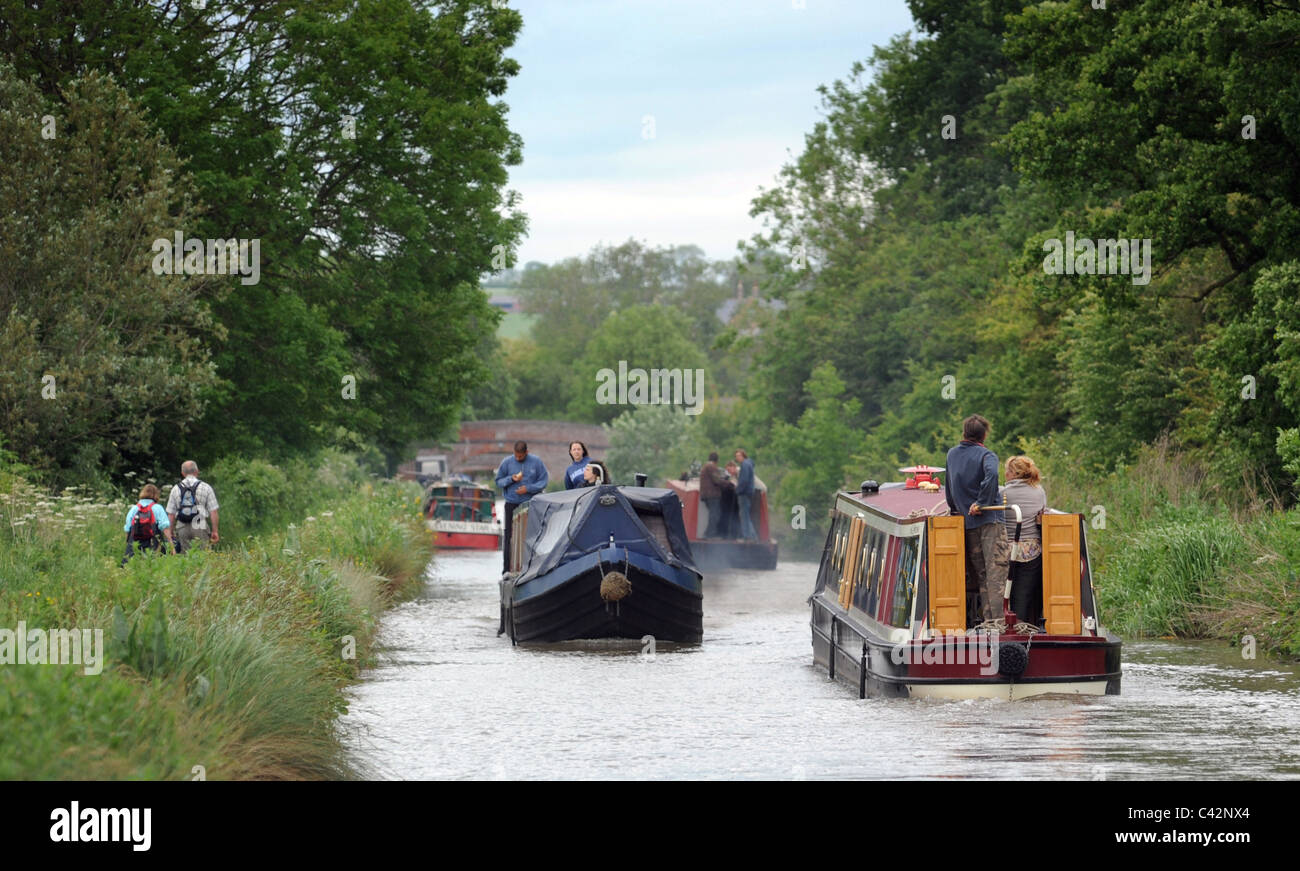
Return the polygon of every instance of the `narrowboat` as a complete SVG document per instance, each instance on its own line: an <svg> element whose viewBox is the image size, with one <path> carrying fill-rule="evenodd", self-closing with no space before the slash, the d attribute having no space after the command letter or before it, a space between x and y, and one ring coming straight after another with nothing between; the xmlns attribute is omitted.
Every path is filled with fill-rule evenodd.
<svg viewBox="0 0 1300 871"><path fill-rule="evenodd" d="M705 534L709 527L708 506L700 499L698 474L692 475L688 473L679 480L668 480L667 487L676 493L681 502L685 529L698 565L705 570L740 569L775 570L779 545L771 539L767 488L759 478L755 477L755 493L751 505L755 530L758 535L758 541L747 541L739 538L739 522L733 497L729 506L724 502L727 526L722 537L706 538Z"/></svg>
<svg viewBox="0 0 1300 871"><path fill-rule="evenodd" d="M435 480L425 490L422 506L422 513L432 534L435 547L450 549L496 550L500 548L504 525L496 516L495 491L467 480Z"/></svg>
<svg viewBox="0 0 1300 871"><path fill-rule="evenodd" d="M1121 641L1101 627L1096 608L1084 515L1049 510L1042 515L1043 585L1042 626L1016 622L1007 633L981 634L968 626L964 518L950 515L941 481L930 469L905 483L878 485L864 481L862 492L839 492L835 497L831 524L810 603L814 663L858 690L859 697L999 698L1011 700L1046 694L1119 694Z"/></svg>
<svg viewBox="0 0 1300 871"><path fill-rule="evenodd" d="M639 486L603 485L537 495L517 509L513 516L509 569L500 580L500 634L507 632L513 643L602 638L625 638L697 643L702 640L702 575L695 565L682 520L681 504L672 490Z"/></svg>

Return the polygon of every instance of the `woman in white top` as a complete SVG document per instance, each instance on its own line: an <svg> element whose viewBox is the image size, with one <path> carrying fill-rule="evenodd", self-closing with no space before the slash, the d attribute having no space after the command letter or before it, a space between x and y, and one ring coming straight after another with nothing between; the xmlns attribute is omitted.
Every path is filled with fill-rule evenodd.
<svg viewBox="0 0 1300 871"><path fill-rule="evenodd" d="M1028 456L1013 456L1006 461L1005 470L1006 486L1002 489L1006 504L1019 506L1022 519L1018 524L1012 510L1004 511L1007 537L1010 547L1009 577L1012 582L1010 600L1011 609L1020 621L1041 626L1043 605L1042 590L1042 558L1040 516L1046 506L1046 496L1041 484L1041 472Z"/></svg>

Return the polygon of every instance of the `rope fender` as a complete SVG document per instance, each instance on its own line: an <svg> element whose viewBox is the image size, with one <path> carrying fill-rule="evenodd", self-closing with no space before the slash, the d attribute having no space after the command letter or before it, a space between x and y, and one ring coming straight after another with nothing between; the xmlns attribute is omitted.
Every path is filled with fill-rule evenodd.
<svg viewBox="0 0 1300 871"><path fill-rule="evenodd" d="M628 566L627 552L625 549L625 561L624 572L613 571L605 573L603 562L598 561L598 565L601 571L602 577L599 591L601 599L607 603L618 602L630 594L632 590L632 585L626 573Z"/></svg>

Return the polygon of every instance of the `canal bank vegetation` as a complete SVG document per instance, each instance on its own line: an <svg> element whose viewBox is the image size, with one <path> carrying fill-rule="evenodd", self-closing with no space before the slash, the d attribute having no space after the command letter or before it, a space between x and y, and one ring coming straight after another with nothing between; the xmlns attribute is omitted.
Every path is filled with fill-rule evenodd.
<svg viewBox="0 0 1300 871"><path fill-rule="evenodd" d="M1141 449L1134 461L1105 474L1086 473L1060 443L1048 438L1019 446L1040 461L1051 506L1084 514L1089 526L1088 539L1101 615L1108 628L1128 637L1168 637L1220 639L1259 653L1300 659L1300 586L1295 569L1300 565L1300 511L1283 509L1280 497L1245 477L1237 491L1219 492L1206 468L1194 459L1173 449L1167 438Z"/></svg>
<svg viewBox="0 0 1300 871"><path fill-rule="evenodd" d="M222 502L222 527L233 531L216 550L164 556L142 555L120 568L126 501L67 490L54 494L0 469L0 628L102 630L103 660L95 667L84 654L80 665L7 664L0 668L0 715L6 723L0 779L319 779L351 776L336 735L336 718L345 709L341 689L370 659L378 617L388 605L418 590L430 545L417 518L415 486L369 479L337 462L323 464L310 478L263 462L245 464L259 473L244 495L235 480L214 481ZM308 504L269 499L245 535L235 535L235 505L246 511L278 476L309 497Z"/></svg>

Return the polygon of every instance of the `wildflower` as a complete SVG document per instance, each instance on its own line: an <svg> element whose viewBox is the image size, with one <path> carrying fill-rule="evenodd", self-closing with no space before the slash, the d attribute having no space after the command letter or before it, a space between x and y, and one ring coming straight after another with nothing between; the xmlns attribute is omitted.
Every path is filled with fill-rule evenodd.
<svg viewBox="0 0 1300 871"><path fill-rule="evenodd" d="M306 518L306 522L315 522L316 518L313 516L309 516Z"/></svg>

